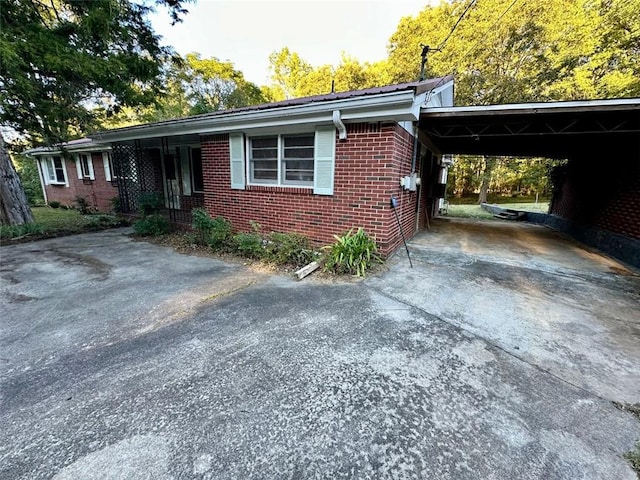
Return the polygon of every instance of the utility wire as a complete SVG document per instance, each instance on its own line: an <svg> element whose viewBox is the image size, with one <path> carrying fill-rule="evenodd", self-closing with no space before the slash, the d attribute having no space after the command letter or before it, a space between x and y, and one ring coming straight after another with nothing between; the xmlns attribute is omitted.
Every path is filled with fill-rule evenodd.
<svg viewBox="0 0 640 480"><path fill-rule="evenodd" d="M470 9L476 2L478 0L472 0L467 6L458 19L454 25L451 30L445 38L439 45L436 49L433 50L437 51L440 51L446 44L449 39L456 29L459 24Z"/></svg>
<svg viewBox="0 0 640 480"><path fill-rule="evenodd" d="M425 70L427 62L427 57L430 52L438 52L442 50L451 36L455 31L457 27L462 20L470 9L475 4L477 0L471 0L470 2L457 20L450 31L444 39L437 48L431 48L427 45L421 44L423 48L421 56L422 58L420 70L419 80L422 81L425 79Z"/></svg>
<svg viewBox="0 0 640 480"><path fill-rule="evenodd" d="M502 19L511 9L519 0L513 0L512 2L502 13L482 34L479 38L462 56L459 60L466 58L480 43L484 41L488 32L493 29L496 24L502 20ZM447 76L443 76L442 78L434 88L437 88ZM453 75L457 72L457 68L454 68L451 74ZM448 39L451 34L449 34L443 43L445 43ZM463 15L465 14L469 7L468 6ZM455 24L459 23L459 21Z"/></svg>
<svg viewBox="0 0 640 480"><path fill-rule="evenodd" d="M466 58L481 42L484 42L487 33L492 30L495 25L501 21L504 16L508 13L519 0L513 0L512 2L502 13L482 34L479 38L462 56L459 60ZM455 30L457 26L470 8L475 4L476 0L473 0L464 11L450 32L437 49L428 49L428 51L439 51L445 45L449 38ZM443 76L442 78L434 88L437 88L447 76ZM457 69L454 68L452 75L455 75Z"/></svg>
<svg viewBox="0 0 640 480"><path fill-rule="evenodd" d="M479 38L479 40L474 43L462 56L459 60L463 59L473 51L480 43L485 41L486 36L488 32L492 30L494 26L502 20L502 19L519 0L513 0L512 2L493 23L485 30Z"/></svg>

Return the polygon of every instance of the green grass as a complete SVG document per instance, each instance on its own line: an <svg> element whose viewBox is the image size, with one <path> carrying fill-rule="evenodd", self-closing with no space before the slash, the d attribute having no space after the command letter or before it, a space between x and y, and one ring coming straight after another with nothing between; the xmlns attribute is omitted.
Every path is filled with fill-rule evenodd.
<svg viewBox="0 0 640 480"><path fill-rule="evenodd" d="M453 217L464 218L485 219L492 220L496 218L491 213L484 210L479 205L463 204L459 204L457 205L449 205L448 212L448 216ZM546 202L537 204L533 203L508 203L500 204L501 207L505 208L529 211L534 212L546 213L548 210L548 203Z"/></svg>
<svg viewBox="0 0 640 480"><path fill-rule="evenodd" d="M58 208L56 209L51 208L44 206L46 207L32 207L32 212L34 216L35 223L41 224L46 231L61 230L76 230L81 229L88 224L87 216L80 215L80 213L76 210L70 210Z"/></svg>
<svg viewBox="0 0 640 480"><path fill-rule="evenodd" d="M488 195L487 203L496 204L535 204L535 196L515 195L517 196L501 196L493 194ZM478 203L478 195L476 195L461 197L457 197L453 196L448 198L449 204L462 205L473 205ZM548 203L549 199L545 197L540 196L538 200L541 203Z"/></svg>
<svg viewBox="0 0 640 480"><path fill-rule="evenodd" d="M478 205L449 205L448 212L447 216L451 217L466 218L483 219L494 220L495 218L492 214L484 210Z"/></svg>
<svg viewBox="0 0 640 480"><path fill-rule="evenodd" d="M0 242L7 243L35 240L41 238L73 234L125 225L129 223L112 215L101 214L93 215L82 215L76 210L70 210L59 208L55 209L46 207L32 207L32 212L34 216L34 223L14 226L0 225Z"/></svg>
<svg viewBox="0 0 640 480"><path fill-rule="evenodd" d="M540 202L538 203L509 203L499 204L500 207L511 209L521 210L533 212L546 213L548 212L549 204L548 202Z"/></svg>
<svg viewBox="0 0 640 480"><path fill-rule="evenodd" d="M634 450L625 453L623 456L631 465L633 469L636 473L640 480L640 441L636 443Z"/></svg>

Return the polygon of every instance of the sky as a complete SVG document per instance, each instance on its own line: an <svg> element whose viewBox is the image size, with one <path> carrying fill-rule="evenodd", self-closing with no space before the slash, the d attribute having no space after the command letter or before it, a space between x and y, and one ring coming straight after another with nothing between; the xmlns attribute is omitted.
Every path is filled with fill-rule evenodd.
<svg viewBox="0 0 640 480"><path fill-rule="evenodd" d="M198 52L205 58L213 57L234 63L236 69L242 71L246 79L259 85L269 84L268 58L271 53L286 46L314 66L339 63L343 52L361 61L374 62L385 58L387 43L403 16L415 16L430 0L277 0L198 0L196 4L187 4L188 13L184 18L183 23L171 26L168 14L160 9L151 19L154 29L163 37L162 44L171 46L182 55L192 52ZM420 52L416 52L417 63Z"/></svg>

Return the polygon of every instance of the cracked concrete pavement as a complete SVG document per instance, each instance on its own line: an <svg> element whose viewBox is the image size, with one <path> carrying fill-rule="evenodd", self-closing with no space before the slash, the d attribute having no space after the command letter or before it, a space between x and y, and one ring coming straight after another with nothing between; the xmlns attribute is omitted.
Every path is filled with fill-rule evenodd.
<svg viewBox="0 0 640 480"><path fill-rule="evenodd" d="M639 277L625 267L537 226L503 224L495 229L453 221L443 222L411 241L414 269L400 253L390 260L388 271L361 282L325 282L311 277L301 282L206 258L181 255L163 247L132 241L121 229L0 248L2 320L0 324L0 477L25 479L330 478L534 478L555 479L636 477L622 456L640 437L640 421L614 407L611 400L639 402Z"/></svg>

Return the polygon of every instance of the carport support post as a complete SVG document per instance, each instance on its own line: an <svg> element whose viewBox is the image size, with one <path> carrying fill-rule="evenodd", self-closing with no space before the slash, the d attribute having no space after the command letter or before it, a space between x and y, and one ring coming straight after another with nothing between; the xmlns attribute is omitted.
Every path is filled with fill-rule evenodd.
<svg viewBox="0 0 640 480"><path fill-rule="evenodd" d="M399 229L405 248L410 265L410 268L412 268L412 262L406 241L403 232L402 228L396 208L397 206L397 199L393 196L391 196L391 200L390 203L395 215L398 225Z"/></svg>

